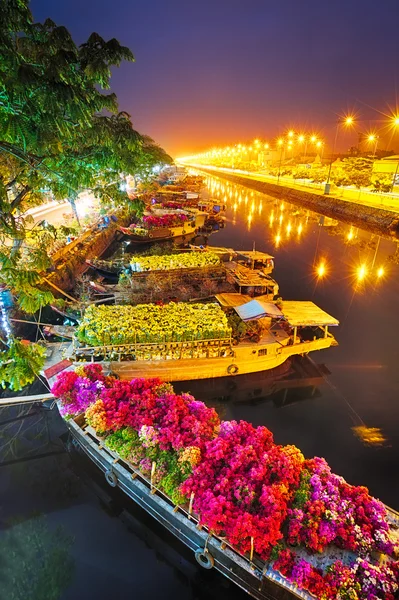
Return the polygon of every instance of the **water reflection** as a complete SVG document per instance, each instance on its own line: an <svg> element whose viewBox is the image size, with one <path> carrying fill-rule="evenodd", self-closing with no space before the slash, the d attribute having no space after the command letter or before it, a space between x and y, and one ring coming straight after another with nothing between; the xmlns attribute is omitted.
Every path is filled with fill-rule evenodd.
<svg viewBox="0 0 399 600"><path fill-rule="evenodd" d="M215 177L207 176L206 181L209 196L225 203L230 209L230 222L234 227L240 222L245 222L248 233L253 231L253 235L258 238L260 228L266 226L265 235L271 240L269 250L284 248L289 251L293 245L304 243L312 234L315 225L319 228L313 266L323 259L318 254L318 244L321 228L330 236L340 239L347 249L348 258L353 257L348 261L346 275L355 291L362 291L358 283L364 281L372 285L383 278L387 278L386 262L397 262L398 243L387 239L381 244L381 237L330 218L267 196L259 192L253 191L249 192L247 188Z"/></svg>
<svg viewBox="0 0 399 600"><path fill-rule="evenodd" d="M399 247L396 241L366 231L257 192L218 178L206 177L210 197L227 196L227 227L209 244L251 248L254 241L259 250L275 255L274 276L278 282L283 299L312 300L341 321L335 333L340 346L323 352L320 356L331 371L326 385L318 386L316 397L308 396L305 402L296 401L279 411L271 401L239 403L240 389L234 392L237 401L231 400L226 414L268 426L280 443L295 443L308 455L324 455L335 470L351 482L369 486L370 491L398 510L399 480L392 477L399 454L399 404L397 400L399 393L396 332L399 328L399 316L396 308L399 298L399 281L398 277ZM245 205L244 198L250 194L251 200ZM208 397L208 384L202 394ZM261 202L261 216L257 211Z"/></svg>

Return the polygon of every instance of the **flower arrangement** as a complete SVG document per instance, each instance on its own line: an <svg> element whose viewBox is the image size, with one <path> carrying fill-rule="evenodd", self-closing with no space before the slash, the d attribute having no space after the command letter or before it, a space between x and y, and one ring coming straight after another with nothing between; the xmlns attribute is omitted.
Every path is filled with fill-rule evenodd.
<svg viewBox="0 0 399 600"><path fill-rule="evenodd" d="M220 264L220 259L217 253L210 252L191 252L176 254L168 254L156 256L148 256L134 255L131 262L131 270L135 272L167 270L194 268L198 268L210 266L216 266Z"/></svg>
<svg viewBox="0 0 399 600"><path fill-rule="evenodd" d="M145 228L150 229L160 228L180 226L189 220L187 214L181 212L178 212L156 216L158 215L145 215L142 220Z"/></svg>
<svg viewBox="0 0 399 600"><path fill-rule="evenodd" d="M208 339L218 339L230 337L231 331L225 314L219 305L215 303L202 304L198 303L171 303L165 305L147 304L142 304L134 306L124 305L90 305L86 310L77 332L77 336L79 340L91 346L100 346L106 344L152 343Z"/></svg>
<svg viewBox="0 0 399 600"><path fill-rule="evenodd" d="M320 458L306 459L295 446L281 446L274 443L272 433L265 427L255 427L244 421L220 422L216 412L188 394L175 394L171 385L156 379L136 379L123 382L104 375L99 365L89 365L59 375L51 391L60 399L61 414L70 416L85 413L85 421L105 436L105 444L137 468L177 504L187 503L189 498L201 524L207 527L213 534L222 536L242 554L255 552L288 579L320 600L394 600L398 594L399 562L391 559L398 551L391 534L384 504L370 496L366 488L349 485L343 478L333 474L325 460ZM333 547L345 550L345 561L335 557ZM385 553L385 562L378 563L374 552ZM329 560L318 560L321 555Z"/></svg>

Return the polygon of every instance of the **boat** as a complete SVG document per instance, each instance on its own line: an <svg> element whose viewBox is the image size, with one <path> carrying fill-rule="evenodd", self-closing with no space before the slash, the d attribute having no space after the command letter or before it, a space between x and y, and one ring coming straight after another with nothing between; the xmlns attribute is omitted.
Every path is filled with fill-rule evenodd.
<svg viewBox="0 0 399 600"><path fill-rule="evenodd" d="M194 553L197 562L206 569L214 568L243 590L258 600L270 600L270 595L266 590L262 590L264 580L268 580L284 588L303 600L315 600L313 596L303 592L270 567L261 564L256 560L240 554L227 544L223 538L212 535L206 528L198 526L198 516L190 513L187 507L177 507L161 492L152 486L150 481L142 475L140 471L121 459L116 453L104 446L103 440L96 435L93 429L84 425L80 417L64 421L75 443L104 474L106 480L111 487L117 487L162 525Z"/></svg>
<svg viewBox="0 0 399 600"><path fill-rule="evenodd" d="M119 226L119 231L133 244L141 244L152 243L169 240L177 238L188 239L194 236L198 230L203 226L207 217L207 213L196 210L191 211L159 209L155 209L150 213L145 214L141 223L136 224L132 224L128 227ZM185 217L185 220L178 224L173 224L172 219L167 217L175 217L177 222L179 216ZM155 223L158 219L159 225L147 224L153 216ZM162 221L171 220L172 225L162 225Z"/></svg>
<svg viewBox="0 0 399 600"><path fill-rule="evenodd" d="M50 308L55 312L60 315L70 320L78 322L81 317L81 308L77 305L71 303L70 306L66 303L61 308L54 304L50 304Z"/></svg>
<svg viewBox="0 0 399 600"><path fill-rule="evenodd" d="M89 267L93 269L100 275L108 279L114 279L117 283L119 276L124 270L129 268L129 264L126 260L116 259L111 260L97 259L86 259L86 263Z"/></svg>
<svg viewBox="0 0 399 600"><path fill-rule="evenodd" d="M190 502L178 504L173 503L154 481L156 463L152 463L151 475L146 476L138 466L111 449L86 421L84 415L75 416L64 421L75 446L85 454L103 474L109 486L119 489L135 502L193 552L196 560L201 567L208 570L213 568L223 575L256 600L269 600L272 596L269 583L278 586L293 596L305 600L319 600L313 594L291 581L274 567L273 561L263 561L253 550L245 553L241 552L222 535L217 535L200 521L200 517L193 509L194 493L191 494ZM399 513L386 506L386 522L396 538L399 525ZM298 558L308 559L308 554L298 549ZM349 557L356 556L346 550ZM323 554L327 554L330 550L325 550ZM315 560L319 558L316 553Z"/></svg>
<svg viewBox="0 0 399 600"><path fill-rule="evenodd" d="M290 357L328 348L338 344L329 330L329 326L337 326L340 322L312 302L304 301L285 301L280 309L267 296L254 299L241 294L221 294L216 296L217 305L231 314L235 314L241 324L240 331L245 329L245 323L254 322L259 323L257 336L238 336L222 334L208 339L189 339L189 333L184 341L172 340L140 342L142 333L138 322L138 330L129 330L129 341L125 343L110 343L111 332L102 344L91 346L78 341L76 335L67 355L72 362L101 361L121 379L131 379L135 377L158 377L165 381L179 381L214 378L266 371L280 366ZM118 307L103 307L100 317L108 324L106 308L114 314ZM181 311L191 312L190 304L180 303ZM96 313L91 306L90 319Z"/></svg>

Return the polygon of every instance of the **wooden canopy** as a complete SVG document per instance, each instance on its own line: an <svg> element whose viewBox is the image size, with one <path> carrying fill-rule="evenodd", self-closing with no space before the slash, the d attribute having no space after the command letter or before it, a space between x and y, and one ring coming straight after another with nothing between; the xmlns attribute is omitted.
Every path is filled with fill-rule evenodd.
<svg viewBox="0 0 399 600"><path fill-rule="evenodd" d="M299 326L334 326L339 325L339 321L324 311L311 301L285 301L284 299L282 308L281 310L285 318L292 327Z"/></svg>

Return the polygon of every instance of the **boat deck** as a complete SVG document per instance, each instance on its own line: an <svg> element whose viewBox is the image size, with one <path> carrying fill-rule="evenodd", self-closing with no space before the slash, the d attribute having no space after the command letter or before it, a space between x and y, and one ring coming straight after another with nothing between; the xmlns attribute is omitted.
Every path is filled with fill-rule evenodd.
<svg viewBox="0 0 399 600"><path fill-rule="evenodd" d="M277 286L276 282L270 277L268 273L261 270L254 270L249 267L240 264L234 261L224 263L228 273L236 284L240 287L256 287ZM271 272L272 268L268 271Z"/></svg>

